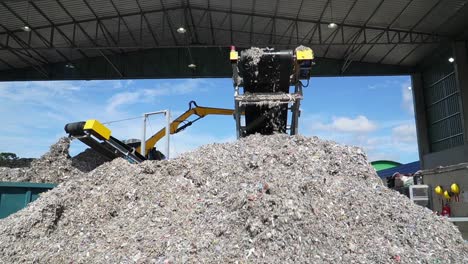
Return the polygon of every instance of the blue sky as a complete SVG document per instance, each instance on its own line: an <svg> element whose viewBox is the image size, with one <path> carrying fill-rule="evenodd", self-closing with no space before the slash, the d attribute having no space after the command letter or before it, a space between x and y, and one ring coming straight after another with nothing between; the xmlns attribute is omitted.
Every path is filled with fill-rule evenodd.
<svg viewBox="0 0 468 264"><path fill-rule="evenodd" d="M145 112L170 109L174 118L187 109L189 100L196 100L200 106L227 108L233 108L233 87L230 79L173 79L167 80L63 81L33 82L0 82L0 121L2 125L0 129L0 152L13 152L23 157L37 157L47 151L49 146L60 137L65 135L63 128L66 123L90 119L97 119L103 122L141 116ZM309 87L304 88L304 99L301 106L300 133L309 136L313 135L343 143L363 147L370 160L389 159L404 162L410 162L418 159L411 90L409 76L395 77L364 77L312 78ZM201 145L216 142L235 141L235 126L233 118L229 116L208 116L177 135L171 137L171 155L191 150ZM141 137L141 118L109 124L114 136L121 139ZM162 115L150 118L148 129L149 134L156 132L164 123ZM85 148L81 142L73 142L71 152L73 156ZM164 142L160 141L157 147L164 148Z"/></svg>

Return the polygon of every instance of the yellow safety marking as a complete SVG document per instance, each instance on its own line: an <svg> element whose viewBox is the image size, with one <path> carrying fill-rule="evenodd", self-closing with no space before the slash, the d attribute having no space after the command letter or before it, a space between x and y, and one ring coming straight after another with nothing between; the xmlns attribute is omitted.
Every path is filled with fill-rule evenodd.
<svg viewBox="0 0 468 264"><path fill-rule="evenodd" d="M305 49L303 50L297 50L296 52L296 56L297 60L311 60L315 57L314 56L312 49Z"/></svg>
<svg viewBox="0 0 468 264"><path fill-rule="evenodd" d="M111 135L111 130L106 127L101 123L97 120L87 120L83 129L90 132L95 136L97 137L101 137L101 139L109 140Z"/></svg>
<svg viewBox="0 0 468 264"><path fill-rule="evenodd" d="M233 61L237 61L239 56L237 51L230 51L230 60Z"/></svg>

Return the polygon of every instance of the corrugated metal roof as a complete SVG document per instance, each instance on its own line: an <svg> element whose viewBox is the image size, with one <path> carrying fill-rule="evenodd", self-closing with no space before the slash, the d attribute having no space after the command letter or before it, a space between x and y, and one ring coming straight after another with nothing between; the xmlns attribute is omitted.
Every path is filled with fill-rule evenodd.
<svg viewBox="0 0 468 264"><path fill-rule="evenodd" d="M411 175L415 173L421 169L419 161L411 162L411 163L401 165L396 167L383 170L377 172L378 176L382 178L386 178L390 177L395 173L399 172L398 173L406 175Z"/></svg>
<svg viewBox="0 0 468 264"><path fill-rule="evenodd" d="M468 0L317 0L313 1L301 0L227 0L223 1L207 0L34 0L34 6L27 1L3 1L0 5L0 39L6 45L5 28L14 34L46 57L51 56L50 61L63 60L52 47L45 47L51 38L54 46L62 50L70 46L68 39L75 41L74 46L81 47L86 55L95 54L94 48L114 46L114 50L132 47L157 48L163 46L211 45L274 46L281 48L303 44L313 46L317 55L344 60L347 56L353 60L386 64L407 65L415 65L438 45L437 41L425 44L419 43L430 39L417 38L417 33L408 34L410 30L432 34L457 34L466 28L466 15L468 15ZM14 65L28 66L4 49L1 53ZM386 36L396 36L395 30L388 34L382 34L386 28L403 31L399 37L390 41ZM19 29L25 24L22 20L27 21L34 31L27 33ZM185 36L174 31L182 25L189 31ZM328 22L334 22L340 25L337 31L327 27ZM14 41L9 41L9 48L22 48ZM48 20L57 25L51 36L53 26ZM144 13L143 19L139 11ZM77 53L72 56L82 56ZM74 20L79 22L74 25ZM350 57L350 51L354 51Z"/></svg>

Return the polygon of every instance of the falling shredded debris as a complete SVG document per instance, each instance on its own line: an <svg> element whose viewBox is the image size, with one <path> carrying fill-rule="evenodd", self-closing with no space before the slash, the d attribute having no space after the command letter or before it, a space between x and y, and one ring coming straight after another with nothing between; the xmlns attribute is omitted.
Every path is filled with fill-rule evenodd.
<svg viewBox="0 0 468 264"><path fill-rule="evenodd" d="M70 138L64 137L59 139L56 143L51 146L49 151L38 159L31 162L31 166L28 168L6 168L0 167L0 181L23 182L57 183L63 182L73 178L81 176L83 172L88 172L94 169L108 160L91 149L86 150L75 157L71 158L69 154Z"/></svg>
<svg viewBox="0 0 468 264"><path fill-rule="evenodd" d="M253 135L232 143L207 145L169 161L147 161L136 166L120 158L104 164L90 172L73 177L46 193L26 208L0 221L0 254L3 263L41 262L46 263L261 263L468 263L468 251L457 228L452 224L396 192L384 187L362 151L358 148L339 145L333 142L299 136L276 135L270 136ZM58 164L50 160L50 165L66 166L59 155ZM60 172L74 174L69 169Z"/></svg>
<svg viewBox="0 0 468 264"><path fill-rule="evenodd" d="M289 103L293 103L297 101L302 99L302 95L297 93L293 94L285 93L249 93L247 92L243 94L235 96L235 101L240 101L240 105L245 105L254 104L260 106L265 106L263 105L272 106L276 106L282 104Z"/></svg>
<svg viewBox="0 0 468 264"><path fill-rule="evenodd" d="M249 60L251 65L258 65L259 62L264 53L264 50L260 48L256 47L252 47L252 48L241 51L241 59L245 59Z"/></svg>
<svg viewBox="0 0 468 264"><path fill-rule="evenodd" d="M311 48L301 45L297 47L296 47L295 51L302 51L310 49Z"/></svg>

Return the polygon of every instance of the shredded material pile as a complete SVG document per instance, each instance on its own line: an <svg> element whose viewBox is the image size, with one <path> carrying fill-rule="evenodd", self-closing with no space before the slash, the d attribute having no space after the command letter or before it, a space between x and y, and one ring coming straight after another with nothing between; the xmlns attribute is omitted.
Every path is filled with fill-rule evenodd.
<svg viewBox="0 0 468 264"><path fill-rule="evenodd" d="M69 180L69 179L81 176L83 172L88 172L102 164L108 160L91 149L86 150L75 157L71 158L69 154L70 139L66 137L58 139L58 142L51 146L49 151L40 158L32 161L30 168L8 168L0 167L0 181L25 182L36 182L59 183Z"/></svg>
<svg viewBox="0 0 468 264"><path fill-rule="evenodd" d="M95 150L89 148L75 156L71 159L72 163L71 162L72 166L78 169L83 172L90 172L104 163L110 161L109 159L95 151Z"/></svg>
<svg viewBox="0 0 468 264"><path fill-rule="evenodd" d="M409 199L383 186L361 150L314 138L281 135L267 136L254 135L232 143L208 145L169 161L150 162L134 165L120 158L107 163L90 172L64 182L20 212L0 221L0 257L6 263L35 262L48 263L305 263L468 263L468 252L456 227L428 210L412 203Z"/></svg>

